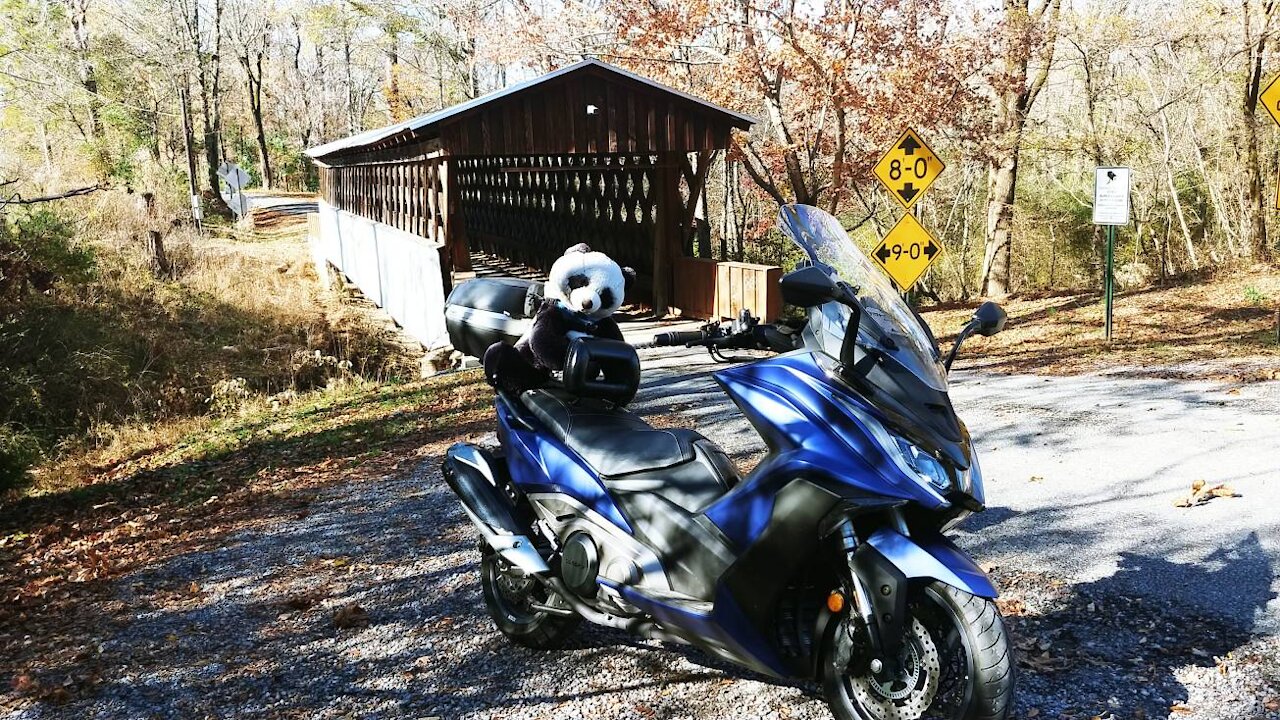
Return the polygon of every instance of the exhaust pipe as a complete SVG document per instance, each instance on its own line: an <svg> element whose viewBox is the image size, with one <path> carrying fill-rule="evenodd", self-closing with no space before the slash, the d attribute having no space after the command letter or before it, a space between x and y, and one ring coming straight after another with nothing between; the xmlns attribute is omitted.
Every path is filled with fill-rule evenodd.
<svg viewBox="0 0 1280 720"><path fill-rule="evenodd" d="M458 497L465 512L480 532L484 541L509 563L530 575L549 573L549 567L538 552L529 536L530 528L517 520L514 505L499 483L494 460L488 452L474 445L459 443L448 449L441 471L446 482Z"/></svg>

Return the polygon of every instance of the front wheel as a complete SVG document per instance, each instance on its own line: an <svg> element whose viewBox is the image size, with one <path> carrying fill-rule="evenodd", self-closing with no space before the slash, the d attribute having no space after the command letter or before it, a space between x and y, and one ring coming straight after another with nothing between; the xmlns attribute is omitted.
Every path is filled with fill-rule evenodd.
<svg viewBox="0 0 1280 720"><path fill-rule="evenodd" d="M551 593L538 580L518 572L489 547L482 542L481 581L484 598L491 617L504 636L516 643L535 649L552 649L560 647L582 621L578 615L562 616L538 608L551 605Z"/></svg>
<svg viewBox="0 0 1280 720"><path fill-rule="evenodd" d="M823 658L825 698L837 720L917 720L925 717L955 720L1006 720L1012 709L1014 679L1011 652L1004 625L994 602L935 581L922 589L910 604L910 614L895 677L877 678L867 670L865 660L841 669L834 660L836 642L827 641Z"/></svg>

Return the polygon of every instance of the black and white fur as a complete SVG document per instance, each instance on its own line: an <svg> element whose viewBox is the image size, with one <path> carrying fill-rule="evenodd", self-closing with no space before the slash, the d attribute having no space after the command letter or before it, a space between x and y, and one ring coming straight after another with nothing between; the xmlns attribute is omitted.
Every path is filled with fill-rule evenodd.
<svg viewBox="0 0 1280 720"><path fill-rule="evenodd" d="M570 248L553 263L545 289L546 297L558 300L574 312L592 319L604 318L614 313L622 304L625 290L634 278L635 272L629 268L622 268L604 253L591 250L583 243Z"/></svg>
<svg viewBox="0 0 1280 720"><path fill-rule="evenodd" d="M495 342L485 353L484 364L487 381L496 387L516 394L542 385L549 379L552 371L562 371L570 341L587 336L623 340L621 330L611 316L623 303L625 292L635 278L635 270L621 267L605 253L593 251L583 242L568 249L553 265L544 288L545 298L529 329L513 346Z"/></svg>

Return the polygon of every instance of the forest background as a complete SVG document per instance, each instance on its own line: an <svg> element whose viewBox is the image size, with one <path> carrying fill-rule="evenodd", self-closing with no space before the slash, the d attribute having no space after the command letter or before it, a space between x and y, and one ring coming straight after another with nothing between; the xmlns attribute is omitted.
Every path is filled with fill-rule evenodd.
<svg viewBox="0 0 1280 720"><path fill-rule="evenodd" d="M1122 164L1133 168L1132 223L1120 232L1116 253L1120 288L1202 282L1239 270L1267 275L1275 252L1280 136L1259 104L1276 48L1276 1L908 0L425 0L0 0L0 370L0 487L43 458L64 454L67 440L109 446L124 420L209 412L233 398L304 391L342 377L387 378L403 371L378 335L346 328L295 286L246 270L241 257L185 227L193 189L216 230L224 211L215 170L229 160L249 170L255 187L306 193L317 185L305 148L451 105L593 56L760 119L710 171L702 206L713 256L782 263L786 252L772 228L777 203L799 201L832 210L862 243L875 243L902 214L869 170L905 126L915 127L948 166L919 206L920 218L948 250L917 290L926 304L1100 289L1105 238L1091 222L1093 167ZM164 272L142 248L156 217L171 223ZM1251 303L1270 300L1251 284Z"/></svg>

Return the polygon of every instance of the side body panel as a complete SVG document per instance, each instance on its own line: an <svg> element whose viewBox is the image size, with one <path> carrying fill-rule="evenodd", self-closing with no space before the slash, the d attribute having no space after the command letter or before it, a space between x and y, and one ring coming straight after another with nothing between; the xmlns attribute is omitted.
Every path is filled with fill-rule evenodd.
<svg viewBox="0 0 1280 720"><path fill-rule="evenodd" d="M518 410L499 400L496 404L498 419L498 434L506 453L509 470L513 483L526 495L538 493L558 493L570 496L629 534L633 534L632 528L600 480L581 458L563 444L547 434L537 432L524 426L528 420L517 416Z"/></svg>
<svg viewBox="0 0 1280 720"><path fill-rule="evenodd" d="M772 505L779 489L798 477L820 478L840 488L839 494L854 501L861 499L881 504L888 502L915 502L927 510L942 509L951 505L943 496L905 476L886 455L857 415L876 417L876 409L855 394L831 383L812 351L799 351L719 372L715 377L768 444L771 454L734 490L708 508L706 514L741 550L749 546L759 537L772 514Z"/></svg>

